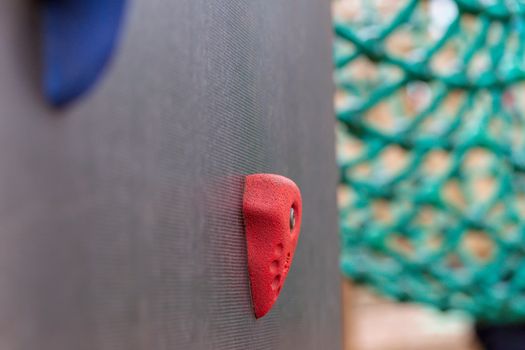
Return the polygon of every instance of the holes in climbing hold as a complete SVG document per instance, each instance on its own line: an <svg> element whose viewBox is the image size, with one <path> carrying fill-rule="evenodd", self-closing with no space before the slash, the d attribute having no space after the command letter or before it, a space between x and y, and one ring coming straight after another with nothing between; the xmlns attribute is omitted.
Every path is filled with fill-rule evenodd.
<svg viewBox="0 0 525 350"><path fill-rule="evenodd" d="M279 243L276 247L274 251L275 255L275 256L280 257L283 253L284 248L283 244Z"/></svg>
<svg viewBox="0 0 525 350"><path fill-rule="evenodd" d="M288 269L290 265L291 255L289 251L286 256L284 267L285 270L289 270Z"/></svg>
<svg viewBox="0 0 525 350"><path fill-rule="evenodd" d="M272 282L271 286L273 290L277 290L280 286L281 280L281 275L279 274L275 276Z"/></svg>
<svg viewBox="0 0 525 350"><path fill-rule="evenodd" d="M274 260L274 262L273 260L270 266L270 271L273 273L277 273L279 269L279 266L280 264L278 260Z"/></svg>

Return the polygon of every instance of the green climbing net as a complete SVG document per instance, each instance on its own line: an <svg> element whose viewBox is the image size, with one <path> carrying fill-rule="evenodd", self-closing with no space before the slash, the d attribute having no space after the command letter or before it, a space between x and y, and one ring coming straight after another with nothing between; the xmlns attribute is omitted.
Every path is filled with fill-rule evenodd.
<svg viewBox="0 0 525 350"><path fill-rule="evenodd" d="M335 65L338 162L340 169L339 197L342 245L341 267L344 274L358 283L365 283L393 299L426 303L444 310L453 309L467 311L479 320L493 322L525 320L525 4L515 0L446 0L422 1L338 0L334 3L335 31Z"/></svg>

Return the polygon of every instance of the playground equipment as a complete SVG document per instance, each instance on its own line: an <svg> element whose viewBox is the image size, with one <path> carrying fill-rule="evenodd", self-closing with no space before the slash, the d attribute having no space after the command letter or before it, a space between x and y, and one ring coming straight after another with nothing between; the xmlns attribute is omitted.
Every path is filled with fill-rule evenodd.
<svg viewBox="0 0 525 350"><path fill-rule="evenodd" d="M64 108L52 108L42 98L39 46L42 27L37 24L41 2L0 0L0 349L77 350L148 350L169 349L198 350L240 350L337 349L341 348L336 190L331 68L330 13L328 3L322 1L292 2L277 0L256 1L234 0L130 0L117 56L95 88ZM246 175L256 173L277 173L294 180L301 189L303 205L300 241L294 253L293 265L273 307L265 316L256 320L252 304L243 205Z"/></svg>
<svg viewBox="0 0 525 350"><path fill-rule="evenodd" d="M126 0L40 0L40 21L42 45L42 57L43 75L42 82L44 95L53 106L62 106L87 92L100 77L110 59L116 45L126 5Z"/></svg>
<svg viewBox="0 0 525 350"><path fill-rule="evenodd" d="M302 204L300 190L294 182L282 176L271 174L252 174L245 178L245 188L243 198L243 214L247 245L247 256L252 300L255 316L259 318L265 315L271 308L278 298L291 266L299 237L302 215Z"/></svg>
<svg viewBox="0 0 525 350"><path fill-rule="evenodd" d="M340 223L342 243L341 268L344 274L355 281L367 284L389 297L403 301L414 301L432 305L443 310L454 309L463 310L484 322L511 322L525 319L525 140L524 97L525 8L523 3L498 1L488 3L474 0L432 1L350 1L335 20L336 41L335 46L338 163L340 168Z"/></svg>

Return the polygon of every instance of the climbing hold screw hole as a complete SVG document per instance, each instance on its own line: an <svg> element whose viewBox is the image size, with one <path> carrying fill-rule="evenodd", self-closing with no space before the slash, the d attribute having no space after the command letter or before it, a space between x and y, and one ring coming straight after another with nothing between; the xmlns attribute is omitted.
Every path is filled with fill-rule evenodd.
<svg viewBox="0 0 525 350"><path fill-rule="evenodd" d="M291 207L290 210L290 230L292 231L294 229L295 225L295 220L296 222L295 215L295 211L293 207Z"/></svg>

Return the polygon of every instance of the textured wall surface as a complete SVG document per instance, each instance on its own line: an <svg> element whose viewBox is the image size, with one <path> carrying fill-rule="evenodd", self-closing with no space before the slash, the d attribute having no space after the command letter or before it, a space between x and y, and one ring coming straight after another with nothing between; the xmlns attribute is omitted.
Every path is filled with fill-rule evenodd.
<svg viewBox="0 0 525 350"><path fill-rule="evenodd" d="M0 348L25 350L162 349L339 349L340 343L338 248L335 193L336 167L334 162L329 3L321 0L258 1L234 0L132 0L119 49L109 70L92 94L61 112L47 108L39 93L38 29L32 0L0 0ZM256 172L278 173L293 178L302 189L304 214L301 236L291 271L278 301L268 316L256 321L252 313L246 263L246 252L240 208L244 175Z"/></svg>

